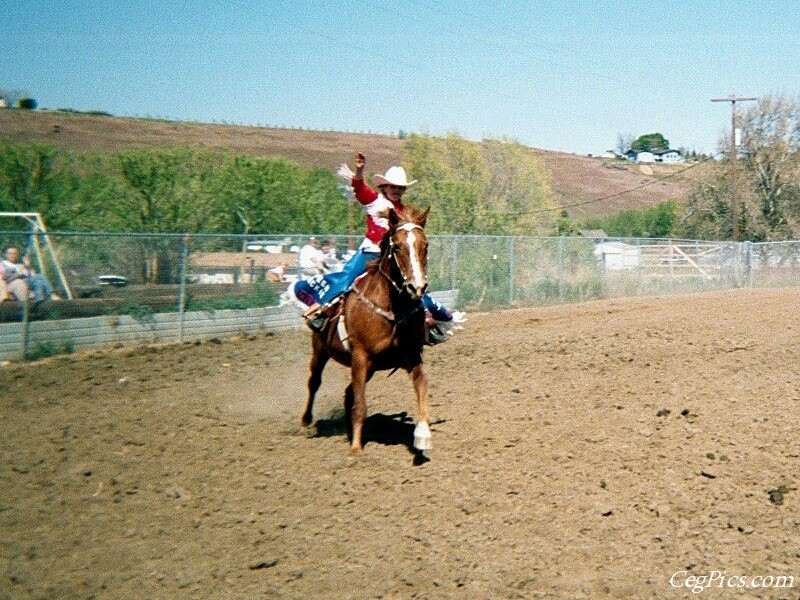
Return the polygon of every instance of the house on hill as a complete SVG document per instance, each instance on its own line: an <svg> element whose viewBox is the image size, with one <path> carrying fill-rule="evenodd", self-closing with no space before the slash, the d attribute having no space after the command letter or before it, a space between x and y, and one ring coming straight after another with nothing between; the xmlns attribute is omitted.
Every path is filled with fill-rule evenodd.
<svg viewBox="0 0 800 600"><path fill-rule="evenodd" d="M674 149L669 149L656 153L656 161L666 164L678 164L683 163L685 159L679 151Z"/></svg>
<svg viewBox="0 0 800 600"><path fill-rule="evenodd" d="M0 108L8 108L8 103L6 98L3 92L1 90L0 93Z"/></svg>
<svg viewBox="0 0 800 600"><path fill-rule="evenodd" d="M630 149L624 156L628 160L635 163L648 163L679 164L684 162L684 157L678 150L672 149L662 150L657 150L637 152Z"/></svg>

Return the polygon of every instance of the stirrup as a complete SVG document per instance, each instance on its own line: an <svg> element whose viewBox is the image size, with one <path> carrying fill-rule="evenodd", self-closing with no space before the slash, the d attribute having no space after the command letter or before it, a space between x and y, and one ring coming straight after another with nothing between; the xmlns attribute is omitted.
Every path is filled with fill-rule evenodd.
<svg viewBox="0 0 800 600"><path fill-rule="evenodd" d="M450 336L443 332L441 330L438 326L427 327L427 337L426 344L431 346L439 344L447 341Z"/></svg>
<svg viewBox="0 0 800 600"><path fill-rule="evenodd" d="M329 317L324 306L320 305L319 303L315 303L306 310L302 315L308 327L314 332L321 333L327 325Z"/></svg>
<svg viewBox="0 0 800 600"><path fill-rule="evenodd" d="M306 320L307 326L313 331L321 334L326 327L329 319L325 316L321 315Z"/></svg>

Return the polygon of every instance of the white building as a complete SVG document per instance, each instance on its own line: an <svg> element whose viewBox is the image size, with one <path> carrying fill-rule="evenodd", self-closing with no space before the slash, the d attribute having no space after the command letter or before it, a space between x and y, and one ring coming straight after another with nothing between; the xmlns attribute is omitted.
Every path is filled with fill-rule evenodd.
<svg viewBox="0 0 800 600"><path fill-rule="evenodd" d="M640 247L617 241L599 242L594 249L594 253L598 258L607 270L623 270L635 268L640 265L641 252Z"/></svg>

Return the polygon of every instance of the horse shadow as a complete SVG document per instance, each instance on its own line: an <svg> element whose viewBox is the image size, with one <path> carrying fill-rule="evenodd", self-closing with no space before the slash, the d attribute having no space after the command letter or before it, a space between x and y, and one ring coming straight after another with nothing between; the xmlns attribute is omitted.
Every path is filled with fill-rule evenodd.
<svg viewBox="0 0 800 600"><path fill-rule="evenodd" d="M394 414L375 413L365 418L362 434L362 441L363 447L372 442L389 446L404 446L414 458L414 464L419 465L431 460L413 446L415 425L414 419L405 411ZM331 437L345 435L350 439L350 427L343 409L329 418L317 420L315 424L316 430L312 437Z"/></svg>

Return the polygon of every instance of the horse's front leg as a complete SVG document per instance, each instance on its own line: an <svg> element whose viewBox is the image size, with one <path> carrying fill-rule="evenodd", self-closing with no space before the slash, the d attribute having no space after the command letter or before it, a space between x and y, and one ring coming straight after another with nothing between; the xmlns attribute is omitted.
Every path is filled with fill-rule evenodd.
<svg viewBox="0 0 800 600"><path fill-rule="evenodd" d="M368 358L362 352L354 352L352 357L351 368L351 378L352 400L351 416L352 434L350 456L357 456L361 453L362 447L362 436L363 426L366 416L366 384L371 376Z"/></svg>
<svg viewBox="0 0 800 600"><path fill-rule="evenodd" d="M414 448L420 451L432 449L432 438L429 425L430 419L428 408L428 386L427 377L421 364L417 364L410 372L411 379L416 393L418 407L417 422L414 432Z"/></svg>

